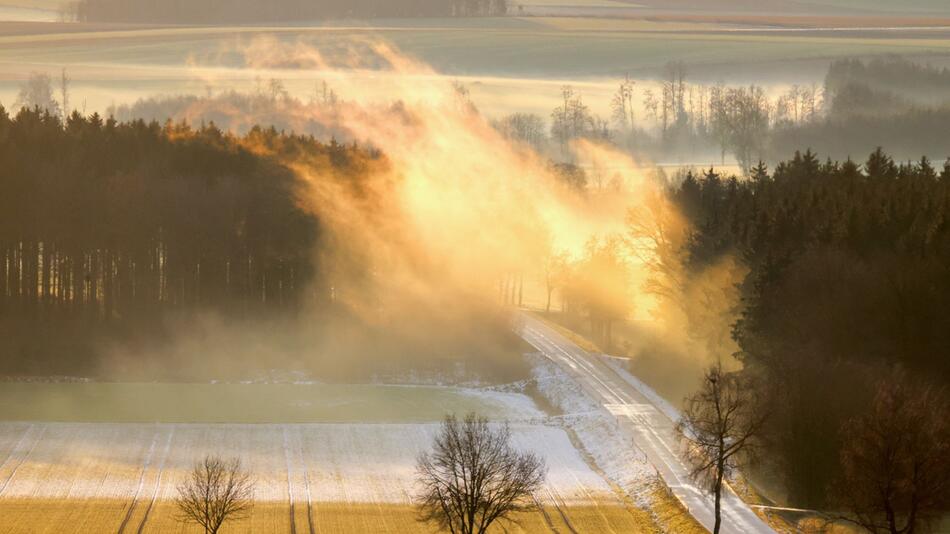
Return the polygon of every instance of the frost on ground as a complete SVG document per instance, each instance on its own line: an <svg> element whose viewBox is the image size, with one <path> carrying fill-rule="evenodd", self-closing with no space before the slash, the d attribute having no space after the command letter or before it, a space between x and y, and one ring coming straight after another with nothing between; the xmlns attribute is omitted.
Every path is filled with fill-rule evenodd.
<svg viewBox="0 0 950 534"><path fill-rule="evenodd" d="M75 499L150 497L157 492L158 499L171 499L195 460L209 454L240 457L257 481L255 499L262 501L306 501L309 495L313 502L412 503L415 480L415 462L418 454L430 447L439 427L438 423L410 424L305 424L281 425L29 423L0 423L0 499L17 497ZM511 427L516 448L532 450L544 457L549 468L548 489L564 503L586 504L612 495L611 487L586 464L563 429L544 425L515 423Z"/></svg>
<svg viewBox="0 0 950 534"><path fill-rule="evenodd" d="M620 488L642 506L649 506L649 493L657 472L633 441L622 433L616 420L602 405L594 400L563 370L555 363L539 354L525 356L531 359L533 378L539 393L562 414L555 418L564 428L574 435L579 445L602 474L613 484Z"/></svg>
<svg viewBox="0 0 950 534"><path fill-rule="evenodd" d="M195 461L207 454L240 457L257 482L255 496L258 501L298 504L305 509L308 503L412 504L415 487L415 465L418 455L430 447L439 429L438 416L415 421L257 424L0 422L0 499L117 499L145 509L149 502L171 500ZM613 417L555 364L539 356L530 356L533 367L532 379L500 387L476 388L388 387L371 391L359 388L359 398L375 395L400 402L400 414L431 414L433 402L440 413L447 409L472 406L510 421L514 447L541 455L549 467L547 484L539 500L557 505L620 504L618 490L643 504L654 471L632 441L621 433ZM332 403L330 398L321 398L319 404L329 403L335 411L357 410L349 403ZM525 392L531 392L550 413L543 412ZM447 394L459 401L446 403Z"/></svg>
<svg viewBox="0 0 950 534"><path fill-rule="evenodd" d="M17 382L4 384L0 391L0 420L33 422L42 421L103 423L305 423L419 423L440 421L445 414L476 412L490 419L534 420L544 416L523 393L445 386L352 384L318 384L261 383L249 384L154 383L77 383Z"/></svg>

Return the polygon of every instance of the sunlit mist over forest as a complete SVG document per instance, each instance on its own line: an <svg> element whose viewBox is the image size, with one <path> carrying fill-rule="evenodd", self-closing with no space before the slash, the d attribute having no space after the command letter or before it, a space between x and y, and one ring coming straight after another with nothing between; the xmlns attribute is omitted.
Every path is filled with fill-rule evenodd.
<svg viewBox="0 0 950 534"><path fill-rule="evenodd" d="M0 0L0 533L386 533L909 534L950 533L950 2L943 0L484 0Z"/></svg>

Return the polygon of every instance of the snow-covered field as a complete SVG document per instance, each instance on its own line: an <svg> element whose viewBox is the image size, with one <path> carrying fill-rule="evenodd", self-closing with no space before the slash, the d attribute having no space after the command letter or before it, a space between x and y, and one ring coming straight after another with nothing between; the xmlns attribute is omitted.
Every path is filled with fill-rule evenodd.
<svg viewBox="0 0 950 534"><path fill-rule="evenodd" d="M334 502L412 503L415 457L430 446L439 424L327 424L259 425L156 424L0 423L0 458L7 459L0 468L0 498L104 499L152 496L156 491L159 499L174 499L175 489L195 460L209 453L241 457L257 481L255 499L261 501L286 501L293 492L295 499ZM592 471L575 449L564 430L546 425L516 424L511 427L516 447L542 454L549 467L548 486L566 502L595 502L612 492L601 476Z"/></svg>
<svg viewBox="0 0 950 534"><path fill-rule="evenodd" d="M247 525L253 531L313 526L315 513L336 515L339 507L361 522L369 514L403 518L384 530L392 532L414 531L415 458L430 447L440 425L434 417L426 422L377 422L258 424L48 422L0 421L0 529L18 532L44 531L34 523L48 520L57 524L45 531L85 522L99 529L139 532L172 529L176 488L196 460L208 454L239 457L256 480L255 499L259 506ZM545 509L531 519L540 529L564 528L575 531L640 530L648 502L641 497L653 471L635 445L621 436L611 415L585 395L563 372L543 358L533 357L534 377L526 382L495 389L458 389L457 395L509 417L515 447L539 453L549 466L546 486L538 497ZM543 398L549 411L542 411L525 392L531 385L536 398ZM431 400L443 400L444 390ZM431 414L431 407L419 410Z"/></svg>
<svg viewBox="0 0 950 534"><path fill-rule="evenodd" d="M533 374L538 388L544 397L563 413L559 418L563 427L575 436L579 446L589 459L590 463L601 472L604 478L621 489L626 495L646 506L646 494L649 483L657 472L633 441L621 432L614 417L586 394L565 372L554 363L540 356L534 356Z"/></svg>

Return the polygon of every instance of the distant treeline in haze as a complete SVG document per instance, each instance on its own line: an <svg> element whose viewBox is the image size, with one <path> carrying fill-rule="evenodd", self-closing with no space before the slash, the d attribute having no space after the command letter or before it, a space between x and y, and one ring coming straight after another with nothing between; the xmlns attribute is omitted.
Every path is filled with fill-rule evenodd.
<svg viewBox="0 0 950 534"><path fill-rule="evenodd" d="M508 0L278 0L264 2L253 0L169 0L157 2L150 0L80 0L67 6L68 16L82 22L119 22L185 24L232 24L348 18L482 16L502 16L508 13Z"/></svg>
<svg viewBox="0 0 950 534"><path fill-rule="evenodd" d="M761 86L709 85L690 83L687 65L669 64L655 86L629 79L620 82L610 103L610 117L595 114L580 91L567 85L561 89L560 102L547 117L532 113L516 112L491 121L499 132L513 142L526 144L552 159L570 162L572 140L589 139L609 144L655 161L726 161L729 155L746 171L761 160L775 164L796 149L817 147L834 159L860 158L878 146L886 146L893 157L904 161L926 155L940 162L950 154L950 71L897 57L883 57L870 60L842 60L831 63L824 84L793 85L774 96ZM247 126L233 123L233 109L252 110L257 121L327 139L347 135L300 116L281 113L287 107L307 104L288 92L279 80L270 80L271 87L247 93L227 91L211 96L178 95L148 98L110 108L109 113L124 120L142 118L148 120L187 116L193 121L212 121L239 129ZM331 86L317 81L308 104L331 108L345 102L348 95L336 93ZM45 106L47 99L26 99L27 104Z"/></svg>
<svg viewBox="0 0 950 534"><path fill-rule="evenodd" d="M580 137L609 142L621 148L657 160L725 159L730 154L746 171L758 161L778 162L793 150L816 146L833 158L861 157L878 146L886 146L895 157L916 159L923 155L943 159L950 155L950 70L889 56L866 60L849 59L832 62L823 84L792 85L775 97L759 85L699 84L690 82L688 65L670 62L659 76L658 87L628 78L620 82L611 100L609 118L593 113L580 92L568 86L562 90L562 103L547 117L519 112L495 121L504 135L556 155L569 156L569 142Z"/></svg>
<svg viewBox="0 0 950 534"><path fill-rule="evenodd" d="M817 147L836 158L857 157L875 146L887 146L890 152L900 158L919 158L922 153L939 159L950 156L950 70L913 62L899 57L884 57L865 61L853 59L835 61L829 68L822 91L823 112L814 119L778 128L772 133L766 156L794 147Z"/></svg>

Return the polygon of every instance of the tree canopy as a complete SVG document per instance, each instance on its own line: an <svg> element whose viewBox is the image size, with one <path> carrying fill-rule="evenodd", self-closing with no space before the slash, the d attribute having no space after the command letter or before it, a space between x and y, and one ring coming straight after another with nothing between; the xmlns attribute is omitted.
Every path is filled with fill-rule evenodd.
<svg viewBox="0 0 950 534"><path fill-rule="evenodd" d="M89 363L94 342L99 336L146 335L162 330L161 319L209 310L230 317L258 317L297 310L306 291L314 291L317 302L330 299L312 252L322 234L317 216L299 203L303 183L274 154L286 151L308 154L316 166L344 168L369 155L360 149L256 128L241 138L222 132L212 124L196 128L181 124L136 121L121 123L95 115L84 117L75 112L64 123L52 113L24 108L12 118L0 108L0 265L0 301L2 365L10 372L41 372L55 359L58 372L73 371Z"/></svg>
<svg viewBox="0 0 950 534"><path fill-rule="evenodd" d="M950 378L950 319L943 308L950 299L950 166L938 171L926 157L915 163L896 163L879 148L861 166L853 161L823 162L812 152L796 153L791 160L779 164L771 174L763 165L756 168L749 180L725 179L711 171L700 177L689 173L673 194L692 224L687 263L696 270L728 254L737 254L751 269L741 287L744 309L732 332L741 349L739 356L760 387L772 393L776 403L768 428L774 437L772 453L784 468L792 500L803 506L820 506L825 500L827 486L838 468L839 426L869 402L873 381L898 366L920 380L947 383Z"/></svg>

